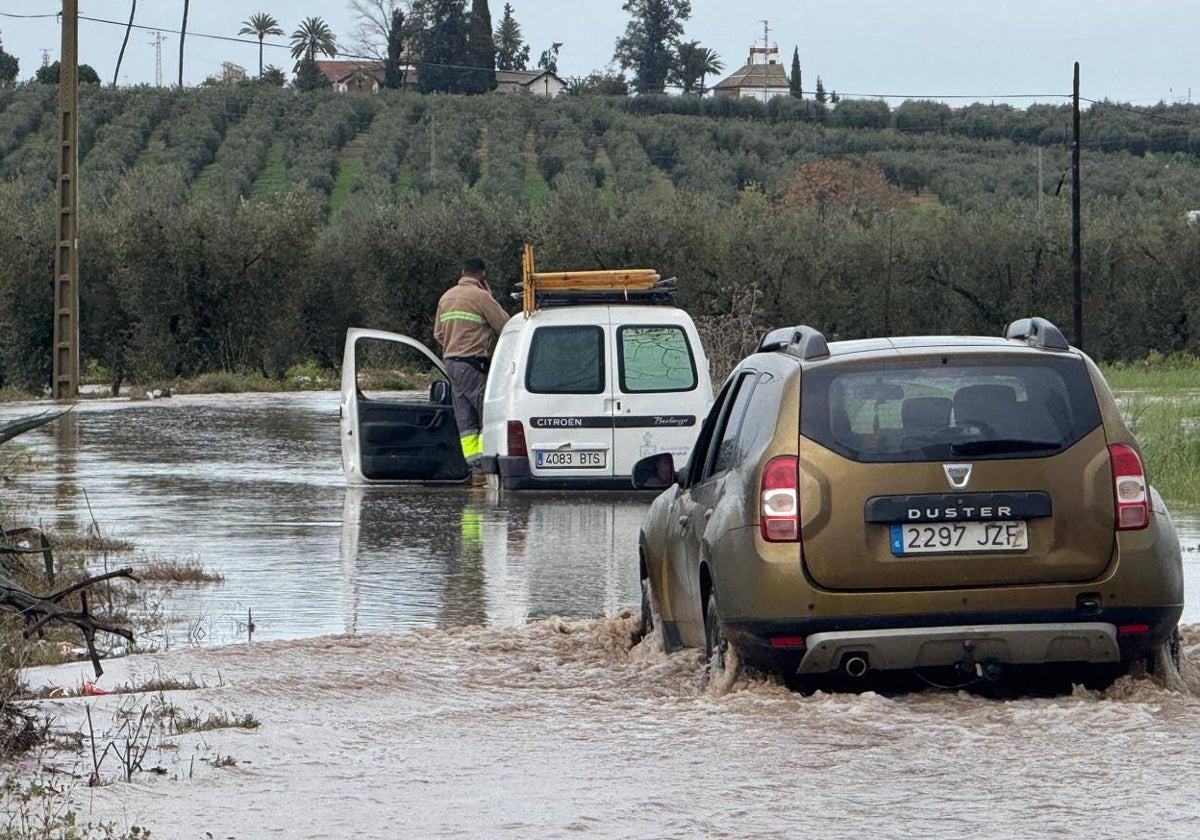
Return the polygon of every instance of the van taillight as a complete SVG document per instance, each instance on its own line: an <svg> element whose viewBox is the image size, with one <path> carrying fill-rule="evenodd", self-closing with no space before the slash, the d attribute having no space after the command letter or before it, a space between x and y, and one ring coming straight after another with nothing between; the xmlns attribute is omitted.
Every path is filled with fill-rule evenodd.
<svg viewBox="0 0 1200 840"><path fill-rule="evenodd" d="M794 456L779 456L769 461L762 473L760 501L760 528L763 539L772 542L799 541L798 478L798 458Z"/></svg>
<svg viewBox="0 0 1200 840"><path fill-rule="evenodd" d="M1138 530L1147 527L1149 523L1148 494L1142 464L1136 450L1125 444L1111 444L1109 448L1114 487L1115 503L1116 530Z"/></svg>
<svg viewBox="0 0 1200 840"><path fill-rule="evenodd" d="M507 448L509 456L527 456L528 452L524 430L522 422L518 421L508 421L507 428Z"/></svg>

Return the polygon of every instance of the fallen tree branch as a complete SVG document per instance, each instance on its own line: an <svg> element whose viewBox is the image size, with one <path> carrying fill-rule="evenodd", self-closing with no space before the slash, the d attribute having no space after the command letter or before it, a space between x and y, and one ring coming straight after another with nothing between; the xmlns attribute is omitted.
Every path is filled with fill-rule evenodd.
<svg viewBox="0 0 1200 840"><path fill-rule="evenodd" d="M24 616L32 624L22 633L26 639L39 631L49 622L58 621L76 626L84 636L96 676L102 675L103 671L95 645L96 632L107 632L133 642L134 636L129 629L109 622L95 616L89 611L86 589L94 584L116 578L124 578L137 581L130 567L90 577L49 595L41 596L31 593L11 580L0 576L0 608L8 609ZM80 611L66 610L59 605L59 601L76 592L80 592Z"/></svg>

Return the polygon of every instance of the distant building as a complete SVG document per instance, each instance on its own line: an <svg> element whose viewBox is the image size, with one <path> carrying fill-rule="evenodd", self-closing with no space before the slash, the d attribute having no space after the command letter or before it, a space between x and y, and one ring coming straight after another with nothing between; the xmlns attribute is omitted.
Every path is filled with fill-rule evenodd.
<svg viewBox="0 0 1200 840"><path fill-rule="evenodd" d="M384 87L385 73L384 62L377 60L315 60L316 68L328 79L333 89L343 93L351 91L376 93ZM404 89L415 89L417 76L415 68L410 63L405 63L399 68L404 75ZM402 62L407 60L402 56Z"/></svg>
<svg viewBox="0 0 1200 840"><path fill-rule="evenodd" d="M745 65L715 85L712 89L714 96L721 96L741 98L750 98L765 102L777 96L789 96L791 92L788 74L784 67L778 63L778 46L769 42L769 29L761 45L756 45L751 48L749 58Z"/></svg>
<svg viewBox="0 0 1200 840"><path fill-rule="evenodd" d="M385 72L382 62L375 60L315 60L316 67L329 81L333 89L339 92L358 91L377 92L384 87ZM497 91L507 93L524 91L536 95L554 98L566 89L566 82L549 70L539 69L531 71L496 71ZM411 90L417 89L417 69L411 64L404 64L401 69L404 74L404 89Z"/></svg>
<svg viewBox="0 0 1200 840"><path fill-rule="evenodd" d="M207 77L202 84L208 86L232 85L249 80L245 68L232 62L224 61L221 64L221 71L220 76L211 75Z"/></svg>
<svg viewBox="0 0 1200 840"><path fill-rule="evenodd" d="M222 69L221 80L225 85L248 80L248 76L245 68L232 62L224 61L220 64Z"/></svg>
<svg viewBox="0 0 1200 840"><path fill-rule="evenodd" d="M515 92L526 91L532 94L553 98L563 92L567 86L563 80L551 71L542 69L532 71L514 70L495 70L498 92Z"/></svg>
<svg viewBox="0 0 1200 840"><path fill-rule="evenodd" d="M371 60L315 60L318 69L329 81L334 90L339 92L358 91L378 92L383 86L384 72L382 62Z"/></svg>

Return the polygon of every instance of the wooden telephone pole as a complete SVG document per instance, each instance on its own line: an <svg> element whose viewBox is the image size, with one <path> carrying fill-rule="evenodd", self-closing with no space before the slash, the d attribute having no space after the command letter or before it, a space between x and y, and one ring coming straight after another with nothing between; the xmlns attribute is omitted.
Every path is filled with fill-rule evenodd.
<svg viewBox="0 0 1200 840"><path fill-rule="evenodd" d="M78 0L63 0L62 25L62 42L59 87L59 128L60 140L56 197L58 205L57 241L55 250L52 397L57 400L71 400L77 396L79 380L78 189Z"/></svg>

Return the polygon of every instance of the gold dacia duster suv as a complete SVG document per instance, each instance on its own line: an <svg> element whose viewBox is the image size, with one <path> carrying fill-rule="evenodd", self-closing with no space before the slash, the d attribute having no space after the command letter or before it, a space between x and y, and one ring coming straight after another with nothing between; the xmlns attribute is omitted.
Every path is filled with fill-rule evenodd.
<svg viewBox="0 0 1200 840"><path fill-rule="evenodd" d="M652 502L639 535L643 630L659 625L666 648L703 647L713 670L737 661L789 677L833 676L850 682L878 673L906 672L959 680L995 680L1016 666L1050 666L1053 673L1082 672L1084 682L1106 684L1138 662L1152 670L1178 651L1176 628L1184 603L1180 543L1165 505L1146 479L1139 450L1098 367L1044 318L1028 318L1010 324L1003 337L927 336L827 342L822 333L805 326L772 331L725 381L704 422L687 468L675 474L661 454L638 462L633 483L640 488L670 485Z"/></svg>

